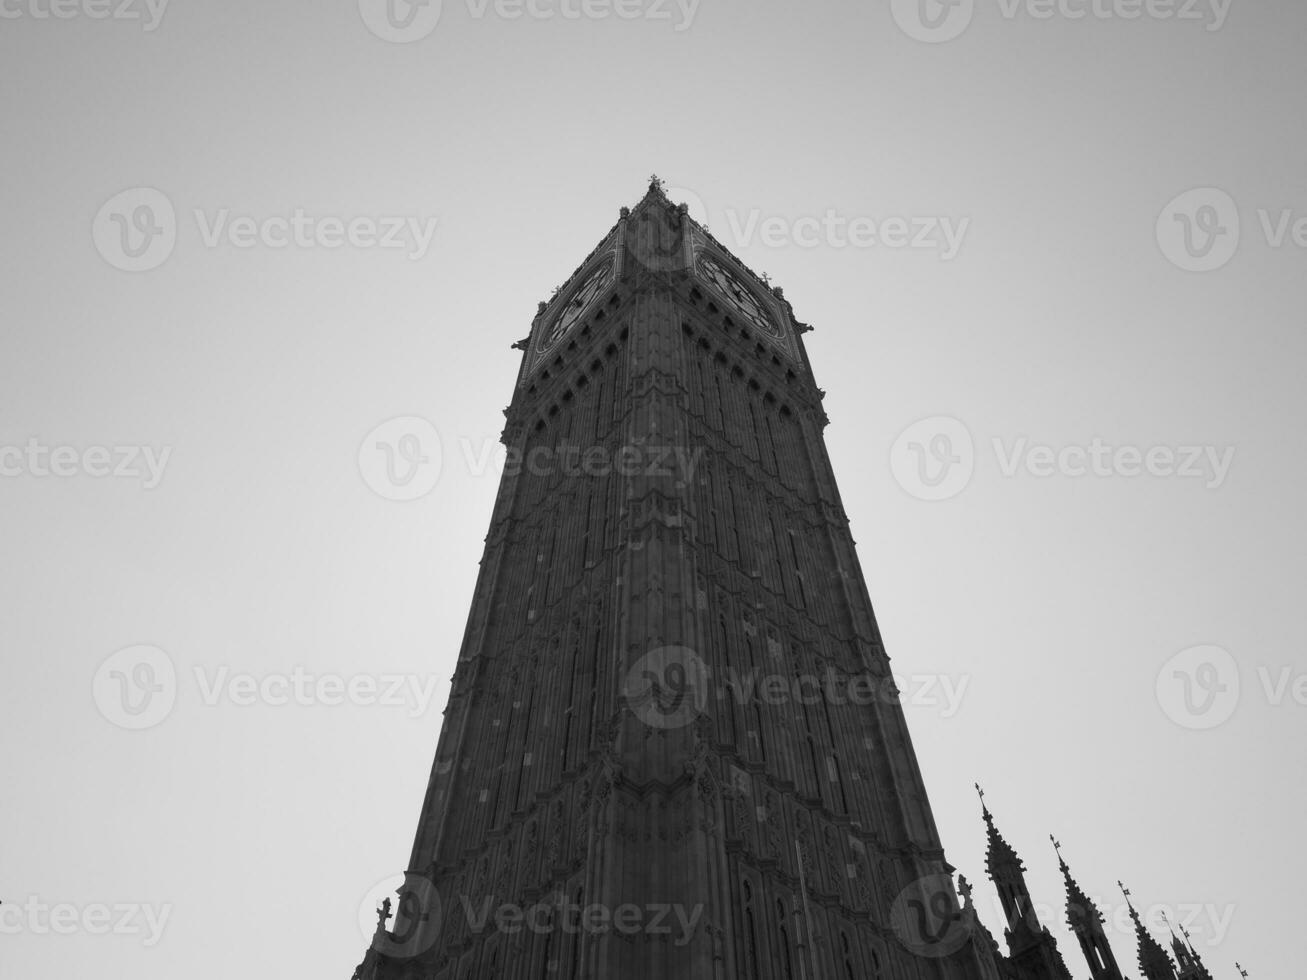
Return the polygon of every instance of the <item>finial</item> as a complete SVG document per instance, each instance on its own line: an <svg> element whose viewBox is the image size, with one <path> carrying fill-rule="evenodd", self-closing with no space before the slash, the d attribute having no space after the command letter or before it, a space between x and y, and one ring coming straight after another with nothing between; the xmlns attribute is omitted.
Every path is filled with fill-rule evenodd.
<svg viewBox="0 0 1307 980"><path fill-rule="evenodd" d="M770 286L771 282L770 277L768 273L764 271L760 277L765 285Z"/></svg>
<svg viewBox="0 0 1307 980"><path fill-rule="evenodd" d="M1065 868L1065 862L1062 856L1060 848L1062 846L1058 840L1056 840L1055 836L1050 834L1050 841L1052 842L1058 857L1060 864Z"/></svg>
<svg viewBox="0 0 1307 980"><path fill-rule="evenodd" d="M1130 914L1137 927L1142 928L1140 925L1140 918L1138 913L1134 908L1132 901L1132 892L1127 888L1118 880L1117 884L1126 899Z"/></svg>
<svg viewBox="0 0 1307 980"><path fill-rule="evenodd" d="M1245 969L1236 961L1236 968L1239 972L1241 977L1246 979L1249 975Z"/></svg>
<svg viewBox="0 0 1307 980"><path fill-rule="evenodd" d="M665 182L655 173L650 176L650 190L655 190L661 194L664 192L664 186Z"/></svg>
<svg viewBox="0 0 1307 980"><path fill-rule="evenodd" d="M390 898L388 896L377 910L378 922L376 931L376 935L379 936L385 932L386 923L391 916L391 910L392 906Z"/></svg>
<svg viewBox="0 0 1307 980"><path fill-rule="evenodd" d="M622 206L619 213L620 217L624 219L630 217L630 208L627 206Z"/></svg>
<svg viewBox="0 0 1307 980"><path fill-rule="evenodd" d="M964 875L959 875L959 884L958 889L964 900L964 904L969 907L972 903L973 888Z"/></svg>

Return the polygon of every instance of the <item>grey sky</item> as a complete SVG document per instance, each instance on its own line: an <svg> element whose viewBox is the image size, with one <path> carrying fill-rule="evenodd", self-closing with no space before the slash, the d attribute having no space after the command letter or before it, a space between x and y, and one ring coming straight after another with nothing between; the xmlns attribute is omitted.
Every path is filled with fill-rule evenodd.
<svg viewBox="0 0 1307 980"><path fill-rule="evenodd" d="M103 20L95 0L70 0L51 18L47 0L0 0L3 321L0 342L0 510L2 617L0 901L72 906L70 935L53 934L28 912L4 919L0 963L6 975L221 978L243 972L346 977L364 951L358 909L407 859L498 477L481 455L498 437L530 318L658 172L754 270L769 273L816 331L805 338L831 416L830 449L894 666L926 703L916 677L948 681L960 702L909 704L909 720L950 860L972 880L996 931L974 781L980 779L1077 978L1085 967L1065 928L1051 831L1089 893L1116 910L1121 877L1143 906L1203 910L1190 927L1215 976L1291 977L1304 793L1302 607L1305 229L1303 7L1287 2L1139 6L982 0L954 11L952 41L917 40L911 5L717 0L624 4L628 18L564 18L562 0L522 8L448 0L427 36L386 41L379 8L351 3L138 2ZM396 416L429 419L443 446L440 480L413 502L386 500L359 471L365 437ZM143 731L113 724L101 667L116 650L156 645L176 672L172 710ZM911 475L960 424L974 447L974 473L935 503ZM157 190L176 216L150 253L113 252L136 228L139 187ZM296 669L356 684L346 704L295 703ZM1188 709L1177 671L1220 696L1224 721ZM137 907L124 930L97 926L96 905ZM1113 932L1117 957L1135 974L1133 936Z"/></svg>

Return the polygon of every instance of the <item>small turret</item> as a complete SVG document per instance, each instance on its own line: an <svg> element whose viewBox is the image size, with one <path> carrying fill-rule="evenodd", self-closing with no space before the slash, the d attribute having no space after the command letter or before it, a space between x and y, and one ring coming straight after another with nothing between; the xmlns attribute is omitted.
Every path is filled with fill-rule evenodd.
<svg viewBox="0 0 1307 980"><path fill-rule="evenodd" d="M1138 959L1141 972L1146 980L1176 980L1176 972L1170 957L1163 948L1146 929L1131 901L1131 892L1118 880L1118 885L1126 898L1131 917L1135 925L1138 943Z"/></svg>
<svg viewBox="0 0 1307 980"><path fill-rule="evenodd" d="M1080 944L1084 956L1090 968L1092 980L1124 980L1103 927L1103 916L1071 875L1068 865L1062 857L1059 842L1051 836L1064 878L1067 896L1067 922Z"/></svg>

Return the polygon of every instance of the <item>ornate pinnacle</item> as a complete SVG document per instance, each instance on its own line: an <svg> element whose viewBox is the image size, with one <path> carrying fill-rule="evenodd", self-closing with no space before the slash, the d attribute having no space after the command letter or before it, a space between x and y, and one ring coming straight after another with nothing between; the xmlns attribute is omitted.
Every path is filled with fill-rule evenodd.
<svg viewBox="0 0 1307 980"><path fill-rule="evenodd" d="M963 875L959 875L959 882L958 889L964 900L964 905L969 908L972 904L973 888L967 878Z"/></svg>
<svg viewBox="0 0 1307 980"><path fill-rule="evenodd" d="M665 182L655 173L650 176L650 190L654 190L661 194L664 192Z"/></svg>

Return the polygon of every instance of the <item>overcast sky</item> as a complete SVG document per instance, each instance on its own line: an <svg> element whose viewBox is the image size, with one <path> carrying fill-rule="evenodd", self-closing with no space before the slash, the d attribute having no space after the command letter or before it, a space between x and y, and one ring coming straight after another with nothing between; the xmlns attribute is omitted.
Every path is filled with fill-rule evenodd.
<svg viewBox="0 0 1307 980"><path fill-rule="evenodd" d="M996 932L974 781L980 779L1077 978L1087 971L1065 927L1052 832L1089 893L1117 918L1120 877L1143 907L1185 921L1217 979L1295 975L1304 792L1304 369L1307 236L1305 9L1293 2L1088 0L790 4L775 0L439 2L422 7L316 2L59 0L0 0L3 319L0 323L1 588L0 971L9 976L348 976L367 944L358 924L407 861L498 479L493 452L535 306L569 275L656 171L752 269L767 272L816 331L805 338L830 417L830 449L950 860L969 877ZM393 479L376 443L428 458L417 483ZM1134 935L1113 926L1116 954L1134 975Z"/></svg>

